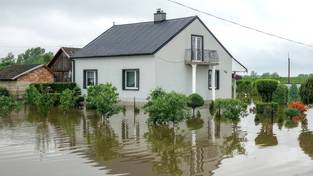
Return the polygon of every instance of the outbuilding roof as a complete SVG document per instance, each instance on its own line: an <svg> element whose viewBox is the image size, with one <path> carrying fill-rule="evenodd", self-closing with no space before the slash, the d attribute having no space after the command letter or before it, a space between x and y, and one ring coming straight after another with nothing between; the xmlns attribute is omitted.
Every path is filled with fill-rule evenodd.
<svg viewBox="0 0 313 176"><path fill-rule="evenodd" d="M138 23L118 25L113 26L87 45L80 50L74 54L73 58L103 57L112 56L140 55L153 54L159 50L163 46L173 38L181 31L197 18L197 16L190 17L180 18L175 19L167 20L160 22L153 22L155 21Z"/></svg>
<svg viewBox="0 0 313 176"><path fill-rule="evenodd" d="M20 65L22 64L15 64L17 65L12 65L5 68L1 70L0 71L0 80L14 80L21 76L26 74L36 69L40 68L44 66L43 64L26 64Z"/></svg>

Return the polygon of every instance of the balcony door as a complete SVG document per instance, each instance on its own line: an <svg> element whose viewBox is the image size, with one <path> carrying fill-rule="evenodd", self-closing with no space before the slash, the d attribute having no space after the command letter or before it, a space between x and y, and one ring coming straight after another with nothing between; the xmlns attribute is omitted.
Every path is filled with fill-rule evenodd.
<svg viewBox="0 0 313 176"><path fill-rule="evenodd" d="M191 38L191 46L192 50L191 57L192 61L199 61L199 62L203 61L203 36L197 35L192 35Z"/></svg>

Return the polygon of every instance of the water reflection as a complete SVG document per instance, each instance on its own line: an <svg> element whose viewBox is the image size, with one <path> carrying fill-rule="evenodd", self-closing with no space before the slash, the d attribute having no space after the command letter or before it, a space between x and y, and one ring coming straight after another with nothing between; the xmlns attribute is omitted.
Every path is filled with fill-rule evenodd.
<svg viewBox="0 0 313 176"><path fill-rule="evenodd" d="M259 123L261 123L261 127L260 131L255 139L255 143L256 145L267 146L273 146L278 145L278 140L276 136L273 131L274 117L257 117L255 118L259 118Z"/></svg>

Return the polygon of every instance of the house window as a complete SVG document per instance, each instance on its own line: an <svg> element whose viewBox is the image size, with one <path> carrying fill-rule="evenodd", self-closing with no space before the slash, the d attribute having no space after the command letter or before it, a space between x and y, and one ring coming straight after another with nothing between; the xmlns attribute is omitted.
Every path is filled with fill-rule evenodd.
<svg viewBox="0 0 313 176"><path fill-rule="evenodd" d="M93 86L97 84L98 82L98 80L97 76L98 78L97 70L84 70L84 86L83 86L85 89L89 87L89 86Z"/></svg>
<svg viewBox="0 0 313 176"><path fill-rule="evenodd" d="M190 59L195 60L202 61L203 59L203 36L197 35L192 35L191 38L191 45L192 51L191 56L192 58Z"/></svg>
<svg viewBox="0 0 313 176"><path fill-rule="evenodd" d="M215 88L218 89L219 89L220 83L220 72L221 71L217 70L215 72ZM211 89L212 89L211 83L212 77L212 70L209 70L208 73L208 88Z"/></svg>
<svg viewBox="0 0 313 176"><path fill-rule="evenodd" d="M122 78L123 90L139 90L139 69L126 69L122 70Z"/></svg>

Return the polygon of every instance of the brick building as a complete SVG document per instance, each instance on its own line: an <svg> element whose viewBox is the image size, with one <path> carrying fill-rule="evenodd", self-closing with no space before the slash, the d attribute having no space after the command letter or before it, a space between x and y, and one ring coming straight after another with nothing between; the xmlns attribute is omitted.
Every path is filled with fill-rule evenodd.
<svg viewBox="0 0 313 176"><path fill-rule="evenodd" d="M35 64L31 64L29 65L13 65L8 67L1 70L0 71L0 87L3 87L8 89L12 95L20 95L24 94L26 89L29 84L34 83L49 83L54 82L54 76L50 69L47 66L43 65Z"/></svg>

